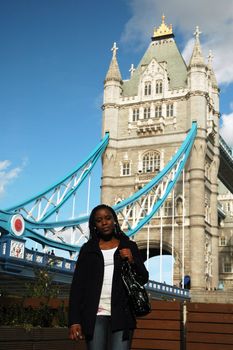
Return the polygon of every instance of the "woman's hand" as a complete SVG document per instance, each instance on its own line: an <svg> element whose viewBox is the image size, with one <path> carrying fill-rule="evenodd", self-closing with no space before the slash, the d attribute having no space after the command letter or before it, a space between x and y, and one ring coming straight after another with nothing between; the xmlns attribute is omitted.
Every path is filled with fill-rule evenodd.
<svg viewBox="0 0 233 350"><path fill-rule="evenodd" d="M73 340L83 339L82 329L80 324L74 324L69 327L69 337L72 341Z"/></svg>
<svg viewBox="0 0 233 350"><path fill-rule="evenodd" d="M126 257L131 265L134 261L132 253L130 249L128 248L124 248L119 251L119 252L122 259L126 259Z"/></svg>

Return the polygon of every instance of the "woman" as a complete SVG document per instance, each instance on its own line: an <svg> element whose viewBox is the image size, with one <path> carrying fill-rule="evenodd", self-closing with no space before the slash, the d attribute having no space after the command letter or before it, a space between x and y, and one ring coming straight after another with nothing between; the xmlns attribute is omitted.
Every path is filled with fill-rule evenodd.
<svg viewBox="0 0 233 350"><path fill-rule="evenodd" d="M136 243L132 241L121 231L116 214L112 208L103 204L93 208L89 220L90 240L83 245L80 251L71 286L69 308L69 338L75 340L85 338L88 350L129 350L132 337L133 330L136 326L136 320L130 308L127 297L121 277L121 268L123 259L128 259L129 263L133 265L142 283L145 284L148 280L148 274L141 257Z"/></svg>

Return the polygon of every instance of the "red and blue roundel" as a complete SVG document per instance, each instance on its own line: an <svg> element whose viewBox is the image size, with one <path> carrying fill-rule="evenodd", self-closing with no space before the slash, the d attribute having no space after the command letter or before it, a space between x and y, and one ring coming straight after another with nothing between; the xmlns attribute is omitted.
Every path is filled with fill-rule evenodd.
<svg viewBox="0 0 233 350"><path fill-rule="evenodd" d="M19 214L15 214L17 215L13 215L13 217L11 219L11 229L13 233L17 236L21 236L24 232L25 228L25 222L23 216Z"/></svg>

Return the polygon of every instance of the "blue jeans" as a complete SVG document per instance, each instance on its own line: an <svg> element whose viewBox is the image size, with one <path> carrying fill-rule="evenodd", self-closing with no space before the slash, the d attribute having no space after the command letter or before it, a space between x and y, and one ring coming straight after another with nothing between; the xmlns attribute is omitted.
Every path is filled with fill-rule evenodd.
<svg viewBox="0 0 233 350"><path fill-rule="evenodd" d="M132 338L133 332L132 330L129 331L130 335L129 339L125 340L121 339L123 338L123 330L112 332L111 327L111 317L109 316L97 316L96 319L95 327L93 336L93 340L87 341L87 349L90 350L130 350L130 346Z"/></svg>

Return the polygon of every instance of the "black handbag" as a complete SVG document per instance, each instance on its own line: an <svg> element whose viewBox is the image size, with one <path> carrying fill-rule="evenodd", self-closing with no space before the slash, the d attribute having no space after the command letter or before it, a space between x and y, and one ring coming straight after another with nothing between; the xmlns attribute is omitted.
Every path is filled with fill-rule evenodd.
<svg viewBox="0 0 233 350"><path fill-rule="evenodd" d="M151 306L150 304L148 295L144 285L140 284L136 273L130 264L127 260L124 260L122 264L121 277L127 293L132 310L136 317L139 316L144 316L148 314L151 310Z"/></svg>

